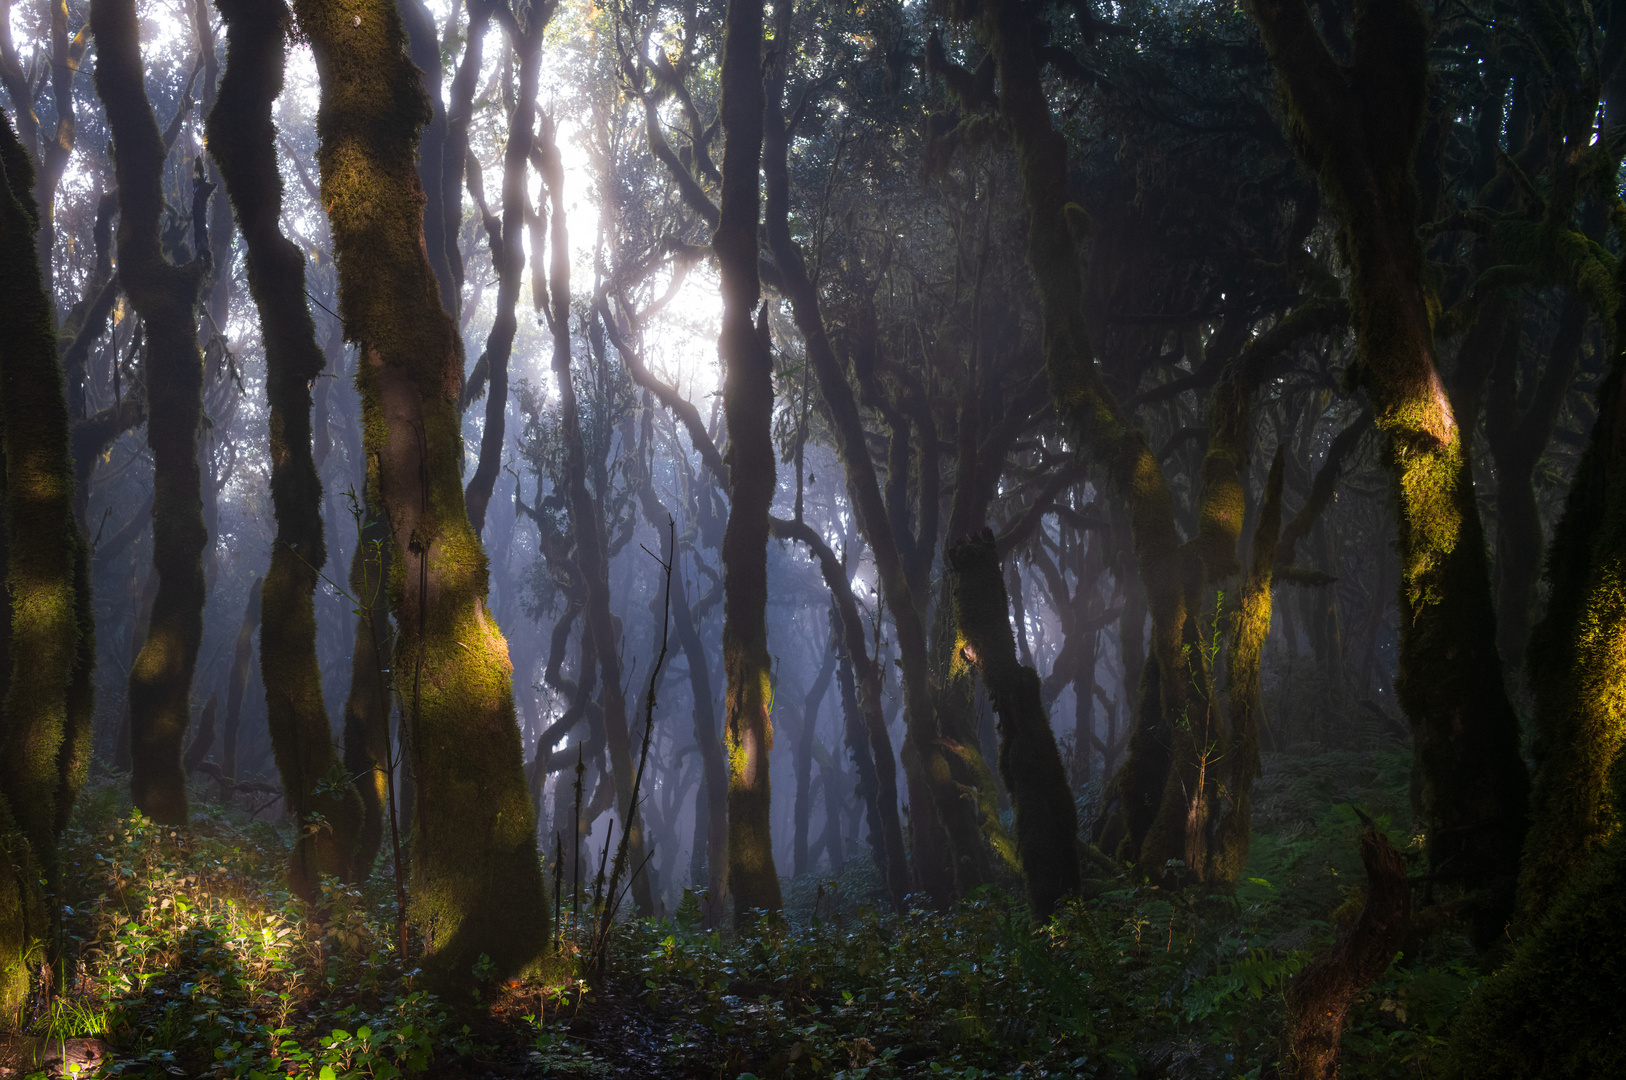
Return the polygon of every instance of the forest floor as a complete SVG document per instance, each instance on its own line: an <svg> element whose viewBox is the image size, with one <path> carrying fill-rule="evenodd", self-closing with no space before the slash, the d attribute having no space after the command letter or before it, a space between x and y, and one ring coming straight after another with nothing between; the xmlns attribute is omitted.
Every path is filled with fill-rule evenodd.
<svg viewBox="0 0 1626 1080"><path fill-rule="evenodd" d="M946 912L916 910L901 919L876 907L872 866L855 860L837 880L810 875L787 884L787 914L744 936L704 932L692 897L669 919L625 920L611 933L605 977L581 981L571 944L536 977L506 985L486 982L468 1001L438 1000L393 955L393 888L378 878L364 890L329 888L325 921L317 925L282 885L290 828L252 818L246 809L200 802L187 830L161 829L128 810L117 778L105 778L82 798L64 848L64 949L25 1035L0 1047L10 1060L0 1076L281 1077L628 1077L762 1078L1249 1077L1271 1076L1279 1051L1284 981L1330 940L1338 919L1358 910L1363 893L1356 844L1359 806L1403 847L1408 750L1375 734L1359 747L1302 746L1270 756L1255 795L1256 832L1246 878L1228 893L1160 890L1128 876L1092 883L1092 896L1037 927L1008 893L987 888ZM1356 1005L1345 1039L1345 1077L1423 1075L1447 1024L1478 978L1472 955L1456 937L1408 941L1403 957Z"/></svg>

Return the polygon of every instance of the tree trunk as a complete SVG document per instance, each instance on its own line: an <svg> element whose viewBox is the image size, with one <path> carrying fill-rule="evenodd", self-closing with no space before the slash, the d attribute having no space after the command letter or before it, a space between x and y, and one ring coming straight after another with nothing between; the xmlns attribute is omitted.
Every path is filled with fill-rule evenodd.
<svg viewBox="0 0 1626 1080"><path fill-rule="evenodd" d="M201 419L203 368L195 327L196 305L210 255L201 249L186 266L173 266L162 253L158 227L163 209L164 143L146 95L134 0L94 0L90 21L97 45L95 80L113 138L120 211L117 234L119 274L123 290L143 322L147 341L148 442L154 464L153 561L159 583L146 636L129 678L133 801L141 811L163 825L183 824L188 816L185 776L181 763L182 744L190 719L190 692L202 635L205 592L202 558L208 538L203 519L197 441Z"/></svg>
<svg viewBox="0 0 1626 1080"><path fill-rule="evenodd" d="M512 693L506 642L486 609L487 563L465 510L459 473L462 358L456 327L443 308L422 241L421 187L414 167L418 132L430 118L393 1L371 0L340 7L313 0L298 0L295 10L313 49L321 82L319 165L339 273L339 314L360 352L357 379L363 405L369 498L382 509L394 541L390 586L397 630L393 662L410 747L417 803L412 825L413 914L431 951L424 963L433 983L465 986L478 957L489 956L498 977L512 976L537 957L547 941L547 911Z"/></svg>
<svg viewBox="0 0 1626 1080"><path fill-rule="evenodd" d="M1000 723L1000 770L1014 805L1016 842L1033 912L1039 920L1047 920L1061 901L1080 892L1076 812L1065 771L1041 696L1038 672L1018 661L1002 569L992 531L984 529L981 537L951 546L946 559L953 573L953 608L958 633L956 661L973 665L984 680Z"/></svg>
<svg viewBox="0 0 1626 1080"><path fill-rule="evenodd" d="M7 119L0 119L0 339L0 455L3 459L4 564L0 566L9 605L4 663L8 666L0 706L0 871L0 1025L20 1014L37 961L28 951L39 940L56 952L57 841L89 764L89 711L84 708L86 639L91 636L85 544L75 522L68 414L49 305L36 257L36 232L40 223L31 192L32 168Z"/></svg>
<svg viewBox="0 0 1626 1080"><path fill-rule="evenodd" d="M1404 861L1385 836L1369 825L1359 839L1368 881L1366 899L1356 924L1341 931L1332 947L1294 977L1287 994L1288 1044L1282 1075L1290 1080L1337 1080L1339 1044L1348 1011L1367 986L1388 968L1399 948L1409 922L1410 894Z"/></svg>
<svg viewBox="0 0 1626 1080"><path fill-rule="evenodd" d="M207 124L209 150L222 174L247 248L248 283L259 312L266 357L272 499L278 531L262 588L261 669L266 688L268 725L282 783L285 807L299 821L300 837L289 857L291 889L309 902L318 899L322 875L358 881L355 857L363 804L341 768L323 698L314 595L326 555L321 509L322 490L312 453L310 385L325 365L306 300L303 253L281 232L282 184L277 165L272 106L282 87L288 10L280 4L246 0L220 0L219 7L227 28L227 68ZM326 825L312 827L313 815Z"/></svg>
<svg viewBox="0 0 1626 1080"><path fill-rule="evenodd" d="M233 782L237 779L238 743L242 704L249 681L254 631L259 628L260 618L262 581L256 577L251 583L235 646L233 662L229 673L226 712L223 728L222 768L224 777Z"/></svg>
<svg viewBox="0 0 1626 1080"><path fill-rule="evenodd" d="M1351 269L1350 304L1357 345L1356 374L1371 403L1376 424L1389 441L1386 453L1395 498L1400 564L1401 642L1396 689L1414 730L1417 806L1434 877L1483 893L1475 905L1475 936L1483 942L1500 933L1510 909L1525 830L1529 778L1520 752L1518 720L1509 702L1497 649L1496 625L1469 454L1435 365L1433 324L1425 289L1413 158L1427 98L1429 21L1411 0L1372 0L1356 24L1353 67L1340 66L1328 52L1302 0L1251 0L1300 146L1339 222Z"/></svg>
<svg viewBox="0 0 1626 1080"><path fill-rule="evenodd" d="M758 330L751 322L761 293L757 269L763 119L762 58L763 0L728 0L721 77L720 119L725 140L719 222L712 241L719 265L723 306L719 353L724 370L723 403L729 435L727 455L730 508L723 541L724 605L723 651L726 681L725 739L729 763L729 820L728 873L736 925L748 923L758 911L779 912L782 901L770 834L771 670L766 627L768 519L775 488L775 452L770 431L773 409L772 362L764 325Z"/></svg>

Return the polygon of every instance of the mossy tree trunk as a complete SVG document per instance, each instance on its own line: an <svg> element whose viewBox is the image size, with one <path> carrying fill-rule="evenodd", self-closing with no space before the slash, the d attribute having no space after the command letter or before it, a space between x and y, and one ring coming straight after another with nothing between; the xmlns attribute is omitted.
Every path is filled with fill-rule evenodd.
<svg viewBox="0 0 1626 1080"><path fill-rule="evenodd" d="M1357 346L1356 376L1371 402L1375 423L1388 441L1386 454L1395 500L1401 575L1401 641L1396 690L1414 729L1417 806L1434 877L1480 894L1474 921L1481 940L1498 933L1511 906L1525 830L1529 778L1520 753L1518 723L1504 687L1482 534L1466 443L1436 368L1430 300L1425 290L1414 157L1427 98L1429 19L1412 0L1368 0L1357 12L1351 65L1337 63L1326 47L1303 0L1250 0L1280 85L1301 156L1313 171L1339 225L1350 268L1350 305Z"/></svg>
<svg viewBox="0 0 1626 1080"><path fill-rule="evenodd" d="M455 325L442 306L422 240L422 193L415 168L417 138L431 113L410 60L397 8L390 0L344 4L302 0L294 6L301 30L312 44L321 83L318 161L339 273L339 314L360 355L357 378L363 406L369 498L383 510L394 544L390 585L397 629L393 663L409 741L417 801L412 824L413 880L412 914L430 950L425 969L441 985L466 984L478 958L488 956L499 978L516 973L537 958L547 940L547 912L513 699L506 642L486 608L488 565L466 514L459 468L462 355Z"/></svg>
<svg viewBox="0 0 1626 1080"><path fill-rule="evenodd" d="M300 836L290 856L290 884L307 901L318 899L321 876L357 880L355 854L363 807L334 750L317 653L314 593L326 556L321 510L322 488L312 454L310 385L321 373L325 361L306 301L303 254L279 229L283 188L277 165L272 105L282 89L288 9L279 2L217 0L227 31L227 67L207 122L208 146L223 178L247 247L248 284L259 312L266 357L272 500L278 531L262 588L261 669L266 691L268 725L288 810L300 822Z"/></svg>
<svg viewBox="0 0 1626 1080"><path fill-rule="evenodd" d="M85 544L75 521L68 413L49 304L36 257L36 233L41 222L32 195L33 169L8 120L0 116L0 340L0 454L3 458L4 565L0 567L8 603L3 696L0 700L0 1029L15 1023L38 963L29 947L42 940L55 952L57 841L89 763L88 652L92 654Z"/></svg>
<svg viewBox="0 0 1626 1080"><path fill-rule="evenodd" d="M992 532L985 529L980 536L951 546L946 559L952 571L957 660L974 666L983 679L999 719L1000 748L999 767L1014 806L1016 843L1033 913L1047 920L1059 903L1080 891L1076 809L1041 694L1038 672L1017 660L1002 566Z"/></svg>
<svg viewBox="0 0 1626 1080"><path fill-rule="evenodd" d="M756 911L779 912L782 900L770 833L769 759L773 743L771 673L766 624L768 519L775 488L775 453L771 432L774 390L766 326L752 326L761 290L757 271L764 98L762 83L763 0L728 0L721 75L720 119L725 140L719 219L712 241L719 265L723 306L719 353L724 370L723 402L729 436L726 454L730 508L723 540L724 602L725 737L729 762L729 820L728 873L736 924L748 922Z"/></svg>
<svg viewBox="0 0 1626 1080"><path fill-rule="evenodd" d="M1531 821L1519 887L1520 919L1535 927L1570 882L1581 876L1609 837L1619 833L1622 818L1619 783L1611 787L1611 769L1619 776L1626 731L1622 716L1626 692L1626 358L1626 304L1617 309L1612 369L1599 390L1597 420L1571 483L1563 515L1555 529L1545 572L1550 589L1547 611L1532 633L1529 669L1535 703L1536 769L1531 801Z"/></svg>
<svg viewBox="0 0 1626 1080"><path fill-rule="evenodd" d="M159 237L165 146L147 97L134 0L94 0L90 18L97 45L95 80L114 142L113 160L119 193L117 248L120 281L145 329L148 440L154 463L153 558L158 585L145 639L130 672L128 693L131 725L132 796L137 807L160 824L181 824L187 819L187 797L180 755L190 716L189 698L201 636L205 591L202 557L208 538L203 519L197 442L202 410L203 361L197 343L195 316L199 291L208 266L208 252L199 250L185 266L175 266L164 256Z"/></svg>

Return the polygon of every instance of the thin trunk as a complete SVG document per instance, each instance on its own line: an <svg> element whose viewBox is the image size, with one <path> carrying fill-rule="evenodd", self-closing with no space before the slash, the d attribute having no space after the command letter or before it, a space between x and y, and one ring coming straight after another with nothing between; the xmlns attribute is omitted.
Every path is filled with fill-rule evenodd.
<svg viewBox="0 0 1626 1080"><path fill-rule="evenodd" d="M190 716L190 692L202 633L205 592L202 558L208 539L202 513L198 442L202 411L203 364L194 327L198 294L209 264L209 252L201 249L185 266L173 266L163 254L158 228L163 210L164 143L145 92L145 76L134 0L93 0L90 23L98 46L94 77L114 141L114 162L120 206L117 240L120 282L144 326L147 343L148 444L154 461L153 562L159 581L147 634L129 678L133 798L137 807L160 824L182 824L188 815L181 751Z"/></svg>
<svg viewBox="0 0 1626 1080"><path fill-rule="evenodd" d="M382 510L394 541L390 588L397 630L393 662L415 780L412 913L431 952L423 961L433 983L464 987L479 957L488 956L499 978L515 974L539 956L548 939L547 911L511 685L506 641L487 611L487 561L467 517L459 473L462 356L456 327L441 305L422 239L421 187L414 167L418 132L430 117L393 0L365 0L342 9L302 0L294 8L315 55L321 85L319 165L339 273L339 314L360 352L357 379L363 405L370 500Z"/></svg>
<svg viewBox="0 0 1626 1080"><path fill-rule="evenodd" d="M287 809L300 823L300 837L290 855L289 873L292 890L310 902L319 897L321 876L358 880L355 856L364 807L352 784L344 781L323 698L314 595L326 555L321 509L322 490L312 452L310 387L326 363L305 298L304 256L281 231L282 183L277 164L272 107L282 88L288 11L282 4L243 0L218 0L227 29L227 69L207 123L208 147L222 174L246 245L248 282L259 313L266 360L272 500L278 532L262 588L261 671L267 690L267 718ZM309 827L313 815L326 827Z"/></svg>
<svg viewBox="0 0 1626 1080"><path fill-rule="evenodd" d="M630 814L634 774L620 655L610 603L609 566L602 509L589 492L580 411L571 369L570 302L570 262L564 198L564 169L551 125L543 124L539 165L551 204L551 246L550 299L546 313L553 336L552 368L560 391L561 432L565 448L565 485L577 562L587 587L587 626L594 639L603 685L603 725L610 755L618 816L622 822L633 821L628 847L629 862L635 869L644 865L643 827ZM636 911L645 915L653 913L653 901L647 874L639 872L632 877L631 888Z"/></svg>

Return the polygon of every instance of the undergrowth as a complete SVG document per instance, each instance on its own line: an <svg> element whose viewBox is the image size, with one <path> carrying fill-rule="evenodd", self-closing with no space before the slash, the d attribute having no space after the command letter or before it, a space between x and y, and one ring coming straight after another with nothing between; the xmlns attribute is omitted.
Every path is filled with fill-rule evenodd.
<svg viewBox="0 0 1626 1080"><path fill-rule="evenodd" d="M319 919L286 891L283 874L292 833L235 809L203 809L186 830L160 828L129 809L110 783L82 799L64 843L64 946L31 1029L51 1043L92 1036L112 1045L111 1060L83 1066L82 1076L351 1078L528 1076L817 1077L863 1080L903 1077L1261 1077L1279 1057L1284 986L1361 904L1355 804L1387 826L1405 802L1405 752L1394 746L1270 759L1259 790L1259 825L1245 879L1230 893L1168 892L1124 874L1037 928L1016 899L985 889L945 913L918 909L899 919L875 905L873 867L859 859L836 881L811 876L789 884L787 912L743 938L704 930L692 894L669 920L622 920L611 934L608 969L601 981L586 978L568 925L561 953L528 980L498 986L472 971L478 989L467 1000L443 1001L424 991L393 946L393 902L382 876L360 891L327 882ZM1345 1077L1424 1075L1449 1021L1478 978L1465 947L1453 938L1419 942L1357 1004L1345 1040Z"/></svg>

